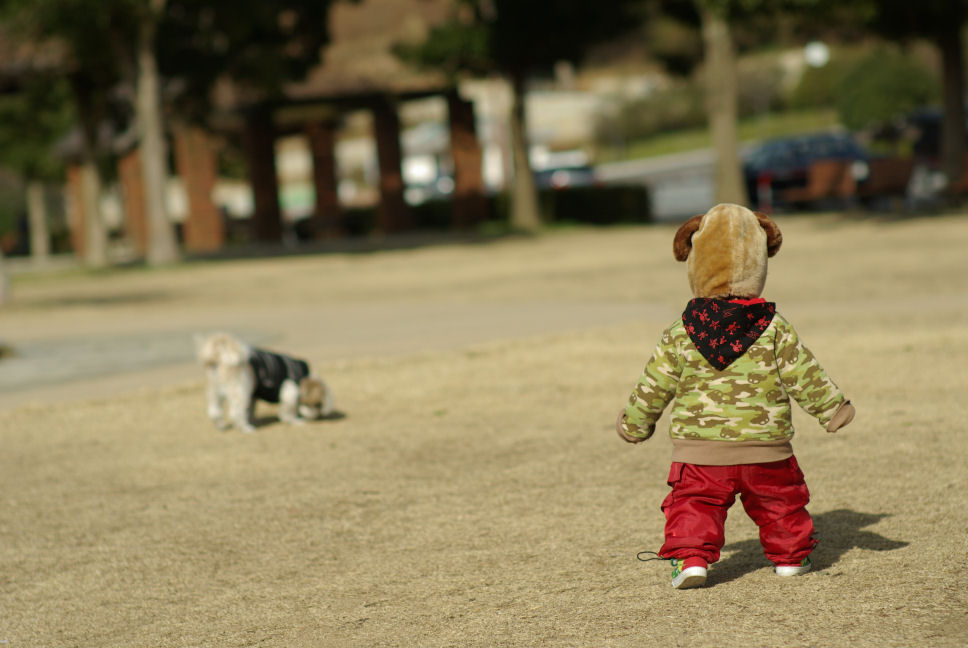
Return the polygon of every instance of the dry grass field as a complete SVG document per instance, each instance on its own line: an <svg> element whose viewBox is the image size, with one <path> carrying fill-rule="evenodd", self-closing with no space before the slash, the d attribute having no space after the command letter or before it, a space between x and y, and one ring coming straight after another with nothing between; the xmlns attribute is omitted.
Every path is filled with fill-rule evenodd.
<svg viewBox="0 0 968 648"><path fill-rule="evenodd" d="M857 407L858 417L844 432L831 436L798 410L795 448L812 491L811 509L820 535L813 572L801 578L777 579L760 551L755 526L736 505L727 524L727 544L704 589L679 592L670 588L668 563L637 561L636 553L660 546L670 445L662 433L638 447L621 443L611 427L660 333L690 298L684 267L671 257L672 226L557 231L540 236L369 253L341 253L185 264L168 269L16 276L12 303L0 310L0 340L20 354L0 360L0 644L13 648L178 647L641 647L968 647L968 215L885 220L819 216L778 218L786 242L771 264L765 296L774 301ZM231 330L261 344L307 357L335 389L340 417L294 428L275 423L271 406L259 407L257 433L216 432L204 415L201 371L191 362L193 331Z"/></svg>

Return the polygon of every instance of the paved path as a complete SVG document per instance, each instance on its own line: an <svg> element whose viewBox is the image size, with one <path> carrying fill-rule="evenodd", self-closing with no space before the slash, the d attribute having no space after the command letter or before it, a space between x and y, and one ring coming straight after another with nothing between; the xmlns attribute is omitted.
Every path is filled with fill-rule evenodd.
<svg viewBox="0 0 968 648"><path fill-rule="evenodd" d="M288 314L287 320L301 319L301 325L282 332L255 311L246 316L247 325L231 327L232 332L253 344L290 350L323 363L377 355L392 355L458 348L497 340L575 330L634 320L656 311L666 314L664 308L640 304L601 302L546 302L381 304L354 304L331 307L323 318L312 308ZM210 329L201 322L196 326L159 331L131 330L125 333L72 335L17 343L13 355L0 361L0 408L35 402L108 396L133 390L201 380L201 373L194 359L193 335Z"/></svg>

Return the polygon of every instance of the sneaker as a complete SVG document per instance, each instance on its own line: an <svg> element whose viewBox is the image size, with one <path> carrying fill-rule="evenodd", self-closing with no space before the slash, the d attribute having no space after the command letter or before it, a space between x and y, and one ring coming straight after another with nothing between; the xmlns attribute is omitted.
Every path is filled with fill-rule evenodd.
<svg viewBox="0 0 968 648"><path fill-rule="evenodd" d="M809 557L806 557L799 565L779 565L775 566L775 573L780 576L797 576L805 574L811 570L812 563Z"/></svg>
<svg viewBox="0 0 968 648"><path fill-rule="evenodd" d="M673 570L671 583L674 588L679 589L685 589L701 587L705 583L707 575L707 569L704 562L700 561L703 565L691 565L687 567L684 562L687 560L672 559Z"/></svg>

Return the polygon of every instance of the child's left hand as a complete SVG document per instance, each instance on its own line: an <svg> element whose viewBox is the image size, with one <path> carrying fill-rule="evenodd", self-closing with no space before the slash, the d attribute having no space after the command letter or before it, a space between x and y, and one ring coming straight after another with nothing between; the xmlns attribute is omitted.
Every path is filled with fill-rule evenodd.
<svg viewBox="0 0 968 648"><path fill-rule="evenodd" d="M628 443L639 443L646 440L646 438L629 435L627 431L627 425L625 421L625 410L623 409L619 414L616 423L616 430L619 436Z"/></svg>

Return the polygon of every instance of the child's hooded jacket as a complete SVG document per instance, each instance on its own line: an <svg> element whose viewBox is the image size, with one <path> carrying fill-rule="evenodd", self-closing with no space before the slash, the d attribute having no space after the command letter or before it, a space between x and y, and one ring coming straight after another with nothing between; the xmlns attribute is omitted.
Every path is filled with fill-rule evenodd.
<svg viewBox="0 0 968 648"><path fill-rule="evenodd" d="M852 419L854 408L799 339L795 330L776 310L774 304L759 298L766 277L766 259L778 250L782 241L778 227L767 217L737 205L722 204L687 222L677 233L674 244L676 259L687 261L689 280L696 298L688 303L681 318L666 328L632 394L618 425L623 436L644 439L650 437L662 412L671 401L670 432L674 447L673 461L705 465L728 465L779 461L792 455L791 398L832 432Z"/></svg>

